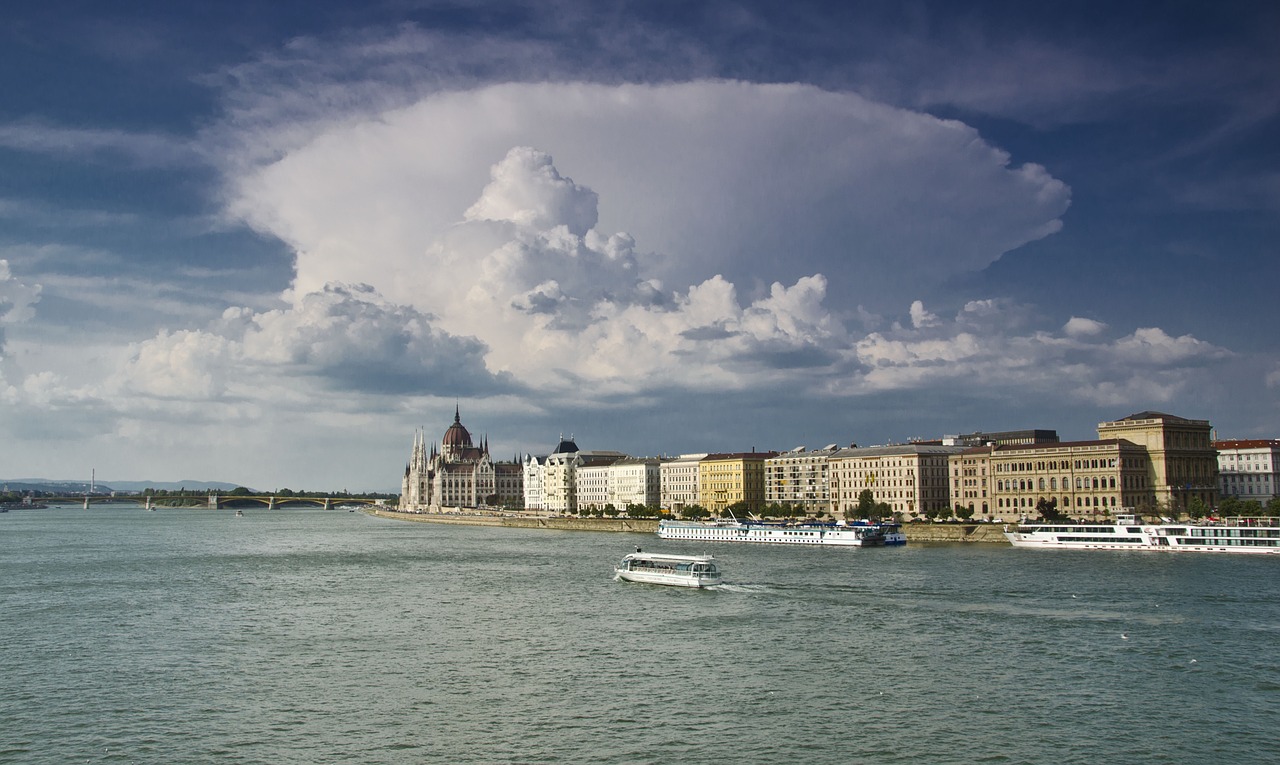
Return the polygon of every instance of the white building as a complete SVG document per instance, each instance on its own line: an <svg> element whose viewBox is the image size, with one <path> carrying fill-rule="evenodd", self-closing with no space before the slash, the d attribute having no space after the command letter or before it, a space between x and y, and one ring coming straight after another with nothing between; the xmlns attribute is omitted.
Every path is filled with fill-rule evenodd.
<svg viewBox="0 0 1280 765"><path fill-rule="evenodd" d="M699 462L706 457L707 453L681 454L678 458L663 460L660 465L660 507L672 512L677 512L687 506L699 503Z"/></svg>
<svg viewBox="0 0 1280 765"><path fill-rule="evenodd" d="M576 469L577 507L582 511L599 511L611 506L619 511L624 511L630 504L657 507L660 500L660 464L657 459L624 457L613 461L601 460L594 464L584 464Z"/></svg>
<svg viewBox="0 0 1280 765"><path fill-rule="evenodd" d="M1264 504L1280 493L1280 440L1224 440L1214 442L1217 456L1221 496L1237 498L1243 500L1258 500Z"/></svg>
<svg viewBox="0 0 1280 765"><path fill-rule="evenodd" d="M580 496L584 491L592 502L602 507L608 500L607 479L593 472L582 473L583 470L611 464L626 457L624 453L611 451L581 451L572 439L561 439L553 453L545 456L527 456L523 463L524 491L524 509L560 514L577 513L580 506ZM606 497L604 502L599 502L599 497Z"/></svg>

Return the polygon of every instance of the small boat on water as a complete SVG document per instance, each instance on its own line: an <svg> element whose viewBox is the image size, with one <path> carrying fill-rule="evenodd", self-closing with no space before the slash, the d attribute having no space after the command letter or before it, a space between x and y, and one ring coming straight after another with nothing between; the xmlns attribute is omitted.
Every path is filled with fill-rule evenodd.
<svg viewBox="0 0 1280 765"><path fill-rule="evenodd" d="M900 523L882 523L878 525L883 534L884 541L882 542L886 546L904 546L907 542L907 538Z"/></svg>
<svg viewBox="0 0 1280 765"><path fill-rule="evenodd" d="M638 548L636 552L626 555L615 570L615 578L625 581L696 588L714 587L722 583L722 575L713 558L707 555L697 556L673 555L645 553Z"/></svg>
<svg viewBox="0 0 1280 765"><path fill-rule="evenodd" d="M244 515L243 511L239 510L235 510L235 517L243 517Z"/></svg>
<svg viewBox="0 0 1280 765"><path fill-rule="evenodd" d="M1120 516L1115 523L1103 524L1082 523L1078 524L1051 523L1019 524L1013 531L1006 525L1004 535L1014 547L1073 549L1146 550L1150 551L1249 554L1280 554L1280 518L1229 518L1221 522L1178 524L1143 524L1133 516Z"/></svg>

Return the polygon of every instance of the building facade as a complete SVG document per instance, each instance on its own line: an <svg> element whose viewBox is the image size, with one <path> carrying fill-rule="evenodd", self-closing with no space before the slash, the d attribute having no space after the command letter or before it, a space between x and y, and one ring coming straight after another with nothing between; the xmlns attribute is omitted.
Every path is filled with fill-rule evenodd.
<svg viewBox="0 0 1280 765"><path fill-rule="evenodd" d="M730 507L742 503L748 512L758 513L765 506L765 460L777 455L773 452L749 452L745 453L712 453L699 461L699 504L716 516L721 516Z"/></svg>
<svg viewBox="0 0 1280 765"><path fill-rule="evenodd" d="M1264 504L1280 493L1280 440L1256 440L1229 440L1215 441L1213 445L1216 451L1219 476L1219 491L1222 497L1231 497L1243 500L1257 500Z"/></svg>
<svg viewBox="0 0 1280 765"><path fill-rule="evenodd" d="M1192 420L1156 412L1143 412L1118 420L1098 424L1098 441L990 445L967 450L950 458L952 507L970 511L977 519L1019 521L1039 517L1041 502L1052 502L1057 512L1079 520L1107 520L1120 513L1147 515L1176 515L1186 512L1188 502L1198 498L1207 509L1217 502L1217 454L1209 440L1211 429L1208 421Z"/></svg>
<svg viewBox="0 0 1280 765"><path fill-rule="evenodd" d="M961 509L967 509L971 518L990 520L996 517L992 512L992 503L990 479L992 446L977 446L949 456L949 487L951 495L951 506L957 515Z"/></svg>
<svg viewBox="0 0 1280 765"><path fill-rule="evenodd" d="M661 499L660 484L660 461L655 458L622 457L612 460L602 460L594 464L580 466L577 470L577 506L580 512L596 512L606 510L610 506L619 511L625 511L630 504L657 508Z"/></svg>
<svg viewBox="0 0 1280 765"><path fill-rule="evenodd" d="M660 507L672 513L678 513L686 507L699 503L699 462L708 455L704 452L695 454L683 454L676 458L662 460L660 464Z"/></svg>
<svg viewBox="0 0 1280 765"><path fill-rule="evenodd" d="M849 518L856 517L861 491L870 490L875 502L888 504L891 512L908 519L950 509L949 457L964 451L966 447L918 444L841 449L829 456L832 514Z"/></svg>
<svg viewBox="0 0 1280 765"><path fill-rule="evenodd" d="M513 463L495 463L490 457L487 439L480 445L475 445L469 432L460 421L460 411L455 407L455 418L441 440L439 450L434 444L428 445L423 431L416 432L411 456L403 474L399 508L403 512L429 512L449 508L472 508L520 505L524 495L519 464Z"/></svg>
<svg viewBox="0 0 1280 765"><path fill-rule="evenodd" d="M803 446L767 459L765 463L765 504L786 505L802 509L808 516L819 516L831 513L830 468L830 457L840 449L834 445L808 452Z"/></svg>
<svg viewBox="0 0 1280 765"><path fill-rule="evenodd" d="M562 438L553 453L543 456L528 455L523 463L524 506L526 510L539 511L555 514L576 514L582 509L601 507L609 503L608 475L601 473L597 469L614 463L626 457L624 453L611 451L582 451L572 439Z"/></svg>
<svg viewBox="0 0 1280 765"><path fill-rule="evenodd" d="M1208 420L1192 420L1159 412L1145 411L1115 421L1099 423L1098 439L1124 439L1145 448L1150 460L1150 481L1155 493L1152 507L1144 511L1174 515L1185 513L1190 502L1198 500L1205 508L1216 507L1218 496L1218 454L1212 443L1212 430ZM1137 511L1144 512L1140 505Z"/></svg>
<svg viewBox="0 0 1280 765"><path fill-rule="evenodd" d="M992 518L1006 521L1018 521L1037 518L1041 501L1051 502L1059 513L1078 519L1099 520L1109 519L1120 513L1142 508L1149 512L1154 510L1155 488L1151 480L1149 455L1143 447L1121 439L1100 440L1019 446L991 446L989 469Z"/></svg>

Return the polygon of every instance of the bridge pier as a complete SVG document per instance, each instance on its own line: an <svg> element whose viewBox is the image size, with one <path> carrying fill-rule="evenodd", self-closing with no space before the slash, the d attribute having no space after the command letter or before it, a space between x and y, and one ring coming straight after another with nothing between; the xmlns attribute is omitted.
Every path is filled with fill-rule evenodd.
<svg viewBox="0 0 1280 765"><path fill-rule="evenodd" d="M276 499L273 495L269 500L267 507L268 510L274 510L276 506Z"/></svg>
<svg viewBox="0 0 1280 765"><path fill-rule="evenodd" d="M87 494L84 499L83 505L83 509L88 510L90 506L89 496L88 498Z"/></svg>
<svg viewBox="0 0 1280 765"><path fill-rule="evenodd" d="M323 505L323 509L327 510L331 508L330 502L330 498L325 497Z"/></svg>
<svg viewBox="0 0 1280 765"><path fill-rule="evenodd" d="M219 509L219 496L216 494L211 494L208 498L208 507L211 509Z"/></svg>

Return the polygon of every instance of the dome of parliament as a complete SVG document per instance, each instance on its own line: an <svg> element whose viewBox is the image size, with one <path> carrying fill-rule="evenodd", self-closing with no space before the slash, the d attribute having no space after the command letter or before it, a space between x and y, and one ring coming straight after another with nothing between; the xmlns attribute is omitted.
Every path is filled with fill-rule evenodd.
<svg viewBox="0 0 1280 765"><path fill-rule="evenodd" d="M454 421L446 431L442 439L442 446L446 448L457 448L470 447L473 445L471 436L468 430L461 424L459 411L456 408Z"/></svg>

